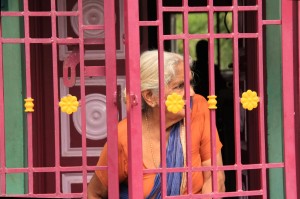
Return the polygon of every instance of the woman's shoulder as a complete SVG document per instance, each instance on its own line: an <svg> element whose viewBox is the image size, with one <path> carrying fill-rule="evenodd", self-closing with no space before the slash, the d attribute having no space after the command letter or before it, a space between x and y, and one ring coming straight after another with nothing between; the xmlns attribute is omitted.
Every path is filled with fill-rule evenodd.
<svg viewBox="0 0 300 199"><path fill-rule="evenodd" d="M208 105L208 103L206 99L201 95L197 94L196 93L193 97L193 111L197 111L197 112L201 110L207 109Z"/></svg>
<svg viewBox="0 0 300 199"><path fill-rule="evenodd" d="M194 94L193 99L195 101L202 101L200 102L205 101L207 100L201 95L199 94Z"/></svg>
<svg viewBox="0 0 300 199"><path fill-rule="evenodd" d="M127 118L122 119L120 122L119 120L118 126L119 132L121 130L122 131L127 130Z"/></svg>

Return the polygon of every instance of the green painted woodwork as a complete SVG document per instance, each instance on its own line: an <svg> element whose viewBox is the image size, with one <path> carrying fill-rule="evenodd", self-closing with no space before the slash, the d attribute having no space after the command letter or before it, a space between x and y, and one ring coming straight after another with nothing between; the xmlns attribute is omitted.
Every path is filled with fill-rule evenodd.
<svg viewBox="0 0 300 199"><path fill-rule="evenodd" d="M4 44L3 47L4 80L5 125L6 147L6 167L10 168L23 167L27 164L26 161L26 137L25 118L23 106L24 102L23 101L25 91L23 87L24 75L24 62L23 64L24 56L24 44ZM2 29L4 38L19 38L23 37L23 17L2 17ZM26 175L22 173L17 174L6 174L6 194L21 194L26 192ZM14 10L21 10L19 1L8 1L7 7L9 11Z"/></svg>
<svg viewBox="0 0 300 199"><path fill-rule="evenodd" d="M283 162L283 131L282 120L283 122L282 113L282 84L281 61L282 63L281 54L281 25L266 25L266 49L267 83L267 120L268 158L268 162ZM269 169L269 198L276 199L285 199L284 186L284 174L283 169ZM271 1L266 1L266 19L280 19L280 8L281 0L273 0Z"/></svg>
<svg viewBox="0 0 300 199"><path fill-rule="evenodd" d="M25 122L26 116L23 111L23 99L25 98L24 79L24 46L19 44L3 44L5 97L5 120L7 167L13 168L16 167L23 167L27 165L26 154L26 133ZM281 68L281 45L280 34L281 30L279 25L267 26L266 31L266 49L267 83L267 103L268 151L268 162L283 162L282 113L282 103L281 99L282 95ZM284 178L283 169L269 169L269 198L276 199L284 199ZM16 38L23 37L23 17L2 17L2 24L3 36ZM27 185L26 175L21 173L19 174L11 174L7 175L7 194L25 193ZM266 1L266 8L267 19L280 19L280 0ZM9 0L6 9L11 10L21 10L20 1Z"/></svg>

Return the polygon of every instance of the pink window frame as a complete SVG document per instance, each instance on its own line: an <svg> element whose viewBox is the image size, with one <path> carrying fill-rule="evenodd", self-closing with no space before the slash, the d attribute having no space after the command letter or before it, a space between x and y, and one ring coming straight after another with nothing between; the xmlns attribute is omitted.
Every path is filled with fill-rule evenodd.
<svg viewBox="0 0 300 199"><path fill-rule="evenodd" d="M263 66L263 25L282 25L282 52L283 112L284 118L283 122L284 138L284 163L266 163L264 125L264 101L263 72L262 67L258 67L258 94L261 98L259 109L260 152L261 156L260 165L242 165L240 152L236 153L237 164L232 166L216 166L216 156L213 154L211 167L196 169L200 171L209 170L213 171L213 192L217 190L217 170L237 170L237 190L242 190L241 169L262 169L262 189L260 190L226 193L214 193L210 195L215 197L260 195L267 199L267 191L266 170L270 168L280 168L284 167L286 198L290 199L297 198L296 163L294 104L294 78L293 71L295 55L295 27L293 20L296 14L295 7L298 3L294 1L282 1L282 20L258 20L258 33L238 33L237 23L234 23L232 34L205 34L193 36L188 34L188 25L184 22L184 33L180 35L163 35L162 12L170 12L175 11L182 12L186 23L188 11L206 11L212 19L214 11L233 11L233 21L237 22L237 11L257 11L259 19L262 19L262 2L257 0L257 6L238 7L237 0L233 0L233 7L213 7L213 0L208 0L208 7L188 7L188 0L183 0L183 7L163 7L160 0L157 5L158 15L156 21L139 21L139 13L138 0L126 0L124 6L125 12L126 75L128 103L127 102L128 117L129 147L128 151L129 155L129 196L133 199L143 198L143 190L142 183L143 173L152 172L162 172L162 186L166 186L166 171L176 171L173 169L166 169L166 162L162 161L162 169L142 170L142 157L141 134L134 132L141 132L141 120L140 116L141 104L139 82L139 58L140 54L139 41L139 27L144 26L158 26L158 33L159 65L163 65L162 60L163 40L184 39L184 57L188 57L188 39L197 38L209 39L209 49L213 53L214 49L213 39L218 38L232 38L236 50L239 38L258 38L258 66ZM85 75L83 30L88 29L100 29L104 27L84 26L82 20L82 1L78 1L78 12L55 12L56 1L51 1L51 12L30 12L28 8L28 0L24 0L24 12L3 12L0 16L23 16L25 38L2 38L2 33L0 28L0 126L4 127L4 98L2 44L7 43L25 43L26 87L26 97L31 97L30 48L30 43L47 43L52 45L53 53L52 60L57 60L57 44L79 44L80 62L81 99L83 104L85 103L85 88L84 81ZM109 194L111 198L119 198L117 173L113 166L117 164L117 158L109 159L107 167L88 166L86 160L85 108L82 106L82 121L83 131L82 148L82 167L61 167L59 158L60 154L59 136L59 109L54 109L55 127L55 166L50 168L34 168L32 152L32 113L27 113L28 151L28 168L5 168L5 129L0 127L1 179L0 196L6 196L6 173L28 173L28 193L14 196L21 197L86 197L87 189L83 185L83 193L62 194L60 190L60 171L76 171L81 170L83 174L83 183L87 185L87 171L101 169L107 169L109 173ZM108 103L107 108L108 112L117 115L117 111L114 104L116 97L116 44L106 46L106 65L108 65L106 73L106 82L113 82L107 85L107 99ZM80 39L61 39L56 36L57 28L56 16L79 16ZM29 31L29 16L51 16L52 30L52 38L47 39L35 38L30 38ZM56 194L33 194L33 172L55 172L56 180ZM113 143L117 143L116 130L117 117L108 117L108 146L112 157L117 157L118 149ZM188 195L167 198L203 198L207 195L191 196L191 171L196 171L191 166L191 155L187 153L187 168L176 170L189 172L188 176ZM114 1L105 1L105 10L109 10L105 15L105 23L109 24L114 21ZM235 103L235 124L236 148L240 147L239 136L239 104ZM238 68L238 55L235 49L234 54L234 89L238 91L239 85ZM105 29L108 33L105 38L105 43L114 43L115 33L113 26L106 25ZM213 83L214 77L214 66L211 61L210 65L209 76L212 82L209 89L211 94L215 92ZM53 87L58 88L57 62L53 62ZM161 131L164 132L164 117L165 108L161 105ZM58 89L53 90L54 98L54 104L58 104ZM215 152L215 134L212 133L212 152ZM209 20L209 32L213 33L213 21ZM215 123L215 111L211 111L211 123ZM188 74L188 59L185 59L185 73ZM186 95L189 96L189 83L185 87ZM163 70L160 66L160 80L163 80ZM237 91L234 95L235 102L240 98ZM163 103L163 89L161 89L160 102ZM163 187L162 192L163 198L166 198L166 191ZM166 157L165 150L162 150L162 160ZM190 122L188 109L186 121ZM211 52L209 60L214 60ZM216 132L213 124L211 132ZM161 148L166 149L164 141ZM190 143L187 143L187 148L190 149ZM190 131L188 124L186 131ZM186 140L190 140L189 133ZM162 132L161 139L165 136ZM186 104L189 106L189 99Z"/></svg>

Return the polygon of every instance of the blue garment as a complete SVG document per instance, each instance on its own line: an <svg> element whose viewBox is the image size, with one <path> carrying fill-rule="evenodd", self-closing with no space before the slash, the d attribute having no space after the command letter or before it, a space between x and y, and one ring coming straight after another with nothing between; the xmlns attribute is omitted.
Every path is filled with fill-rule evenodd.
<svg viewBox="0 0 300 199"><path fill-rule="evenodd" d="M129 196L128 191L128 187L127 183L124 182L120 184L119 191L120 195L120 199L128 199Z"/></svg>
<svg viewBox="0 0 300 199"><path fill-rule="evenodd" d="M193 104L193 97L190 97L190 107L192 110Z"/></svg>
<svg viewBox="0 0 300 199"><path fill-rule="evenodd" d="M183 152L180 137L180 121L173 126L173 127L170 133L166 155L167 157L166 164L167 162L167 168L183 167L184 161ZM172 172L171 173L167 173L167 196L181 195L180 194L180 189L181 185L182 173L178 173ZM161 197L161 174L157 174L155 178L154 185L151 192L150 193L146 198L146 199L150 199L154 197L156 199L160 199Z"/></svg>
<svg viewBox="0 0 300 199"><path fill-rule="evenodd" d="M172 129L171 130L166 151L167 161L166 159L167 167L168 168L184 167L183 166L184 162L183 151L181 142L180 137L180 122L174 124ZM171 173L167 173L167 195L170 196L176 195L180 195L180 189L181 185L182 173L178 173L172 172ZM151 191L149 195L145 198L148 199L152 199L153 197L156 199L160 199L161 197L161 174L158 173L155 178L154 182L154 186ZM128 185L124 182L120 184L120 199L128 199Z"/></svg>

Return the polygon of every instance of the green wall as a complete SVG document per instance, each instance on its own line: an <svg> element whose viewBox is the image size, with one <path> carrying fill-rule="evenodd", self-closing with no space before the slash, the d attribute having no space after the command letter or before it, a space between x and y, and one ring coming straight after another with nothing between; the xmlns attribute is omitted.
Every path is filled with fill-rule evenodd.
<svg viewBox="0 0 300 199"><path fill-rule="evenodd" d="M5 125L6 147L6 167L9 168L24 167L26 164L26 147L25 120L23 108L23 100L25 95L23 86L24 76L24 66L23 62L24 48L24 44L3 44L4 81ZM23 38L23 17L2 17L2 29L4 38ZM26 175L22 173L17 174L6 174L6 194L20 194L26 192ZM7 1L6 9L10 11L17 11L22 9L20 1L12 0Z"/></svg>
<svg viewBox="0 0 300 199"><path fill-rule="evenodd" d="M24 79L24 46L21 44L3 44L4 67L5 101L5 121L6 143L7 167L11 168L18 167L22 167L26 166L26 139L25 116L23 110L23 99L25 98ZM282 103L281 98L282 94L281 79L281 39L281 30L279 25L269 26L266 29L266 41L267 91L267 104L268 150L268 162L283 162L282 125ZM269 198L276 199L284 199L284 180L283 169L270 169L269 176L270 193ZM4 37L13 37L18 38L23 37L23 17L2 17L2 28ZM26 193L26 174L11 174L7 176L7 193ZM266 1L266 8L267 19L280 19L280 0ZM12 1L7 1L8 10L14 11L22 9L21 1L16 0Z"/></svg>
<svg viewBox="0 0 300 199"><path fill-rule="evenodd" d="M266 55L267 77L267 120L268 158L268 162L274 163L277 162L283 162L283 147L282 106L282 94L281 61L282 63L281 54L281 25L266 25ZM284 176L283 169L269 169L269 198L276 199L285 199L284 186ZM266 19L281 19L281 0L272 0L270 1L266 1Z"/></svg>

